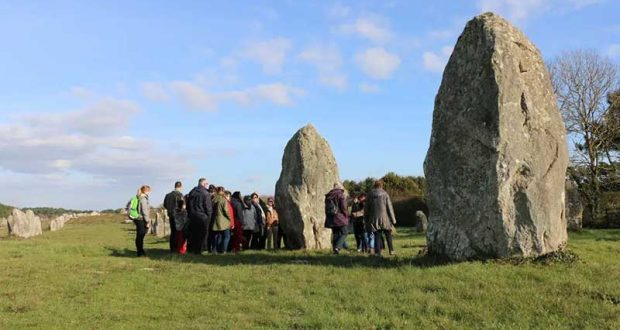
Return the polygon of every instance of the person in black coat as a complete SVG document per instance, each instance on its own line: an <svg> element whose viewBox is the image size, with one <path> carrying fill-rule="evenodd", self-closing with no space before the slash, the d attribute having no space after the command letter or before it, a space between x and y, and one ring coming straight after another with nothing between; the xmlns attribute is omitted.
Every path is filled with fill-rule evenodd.
<svg viewBox="0 0 620 330"><path fill-rule="evenodd" d="M182 183L178 181L175 184L175 189L169 193L165 196L163 205L167 212L170 224L170 232L171 230L169 246L170 244L170 252L175 253L177 252L177 236L175 222L175 210L180 200L183 200L183 195L181 191L182 187Z"/></svg>
<svg viewBox="0 0 620 330"><path fill-rule="evenodd" d="M211 196L207 189L208 183L205 178L201 178L197 186L189 193L188 200L188 214L190 221L190 239L188 245L188 249L191 253L198 254L202 253L208 226L209 226L213 211Z"/></svg>

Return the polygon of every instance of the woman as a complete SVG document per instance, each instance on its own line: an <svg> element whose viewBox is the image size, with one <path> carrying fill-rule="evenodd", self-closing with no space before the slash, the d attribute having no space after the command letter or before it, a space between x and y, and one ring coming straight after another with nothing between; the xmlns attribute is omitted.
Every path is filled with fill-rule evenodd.
<svg viewBox="0 0 620 330"><path fill-rule="evenodd" d="M279 243L277 240L279 237L278 233L279 217L277 212L275 206L274 198L270 197L269 196L268 200L266 216L266 248L271 250L280 249Z"/></svg>
<svg viewBox="0 0 620 330"><path fill-rule="evenodd" d="M138 190L139 208L138 206L139 213L139 217L134 220L136 227L136 237L135 242L137 250L137 257L146 256L144 249L144 238L147 232L150 227L150 215L149 194L151 190L150 186L144 185Z"/></svg>
<svg viewBox="0 0 620 330"><path fill-rule="evenodd" d="M187 249L187 244L185 234L185 228L188 223L188 215L184 198L182 198L177 201L177 205L174 211L174 222L176 233L176 241L177 253L181 255L185 254Z"/></svg>
<svg viewBox="0 0 620 330"><path fill-rule="evenodd" d="M228 201L225 196L225 191L223 187L218 187L214 199L214 212L212 230L214 234L213 238L215 250L218 254L222 254L226 252L229 240L230 240L230 230L232 223L232 216L229 208Z"/></svg>
<svg viewBox="0 0 620 330"><path fill-rule="evenodd" d="M244 237L243 233L244 211L243 202L240 191L237 191L232 194L231 202L234 212L233 221L234 219L234 226L232 248L232 252L238 253L244 244Z"/></svg>

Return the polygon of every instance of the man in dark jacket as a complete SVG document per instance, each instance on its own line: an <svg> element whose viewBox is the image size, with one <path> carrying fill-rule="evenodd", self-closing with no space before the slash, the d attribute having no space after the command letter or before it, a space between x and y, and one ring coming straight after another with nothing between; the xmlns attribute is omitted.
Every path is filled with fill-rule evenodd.
<svg viewBox="0 0 620 330"><path fill-rule="evenodd" d="M346 239L348 222L347 204L344 192L344 188L341 183L336 183L333 188L325 197L325 214L326 212L325 228L332 228L332 242L333 252L338 255L341 249L342 249Z"/></svg>
<svg viewBox="0 0 620 330"><path fill-rule="evenodd" d="M366 226L369 232L374 233L375 247L375 255L381 257L381 250L384 249L384 236L388 246L390 255L394 254L392 239L392 233L396 220L391 200L388 194L383 188L383 181L379 180L374 183L374 188L368 193L364 211Z"/></svg>
<svg viewBox="0 0 620 330"><path fill-rule="evenodd" d="M163 203L168 215L170 226L171 233L170 234L170 243L169 241L170 248L170 252L175 253L177 252L177 238L176 227L175 223L174 212L178 205L179 201L183 199L182 188L182 183L178 181L175 184L175 189L171 192L166 195Z"/></svg>
<svg viewBox="0 0 620 330"><path fill-rule="evenodd" d="M188 214L190 221L190 240L188 246L188 250L192 253L201 255L208 227L213 213L211 196L207 190L208 184L207 180L205 178L201 178L197 186L189 193L188 200Z"/></svg>

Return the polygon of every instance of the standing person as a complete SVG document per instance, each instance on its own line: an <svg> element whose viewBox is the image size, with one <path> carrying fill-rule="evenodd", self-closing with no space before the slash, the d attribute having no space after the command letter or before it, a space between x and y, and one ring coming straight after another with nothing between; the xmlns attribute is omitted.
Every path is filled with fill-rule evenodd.
<svg viewBox="0 0 620 330"><path fill-rule="evenodd" d="M366 196L364 193L362 193L354 198L351 211L351 215L356 243L358 253L359 252L367 252L369 248L368 243L368 238L366 234L364 216L364 207Z"/></svg>
<svg viewBox="0 0 620 330"><path fill-rule="evenodd" d="M226 252L229 240L230 240L230 231L233 218L232 214L230 212L231 208L227 199L225 196L225 189L222 187L217 187L216 194L214 198L214 209L213 222L211 228L213 233L212 238L212 252L217 252L218 254L222 254Z"/></svg>
<svg viewBox="0 0 620 330"><path fill-rule="evenodd" d="M244 226L243 228L244 220L244 205L240 191L235 191L232 196L231 201L234 215L233 216L234 228L232 240L232 252L238 253L244 244Z"/></svg>
<svg viewBox="0 0 620 330"><path fill-rule="evenodd" d="M207 227L207 231L203 245L203 251L205 250L209 253L216 252L212 249L215 245L214 240L214 234L212 230L211 231L212 223L213 219L209 219L209 223ZM211 184L208 187L208 191L211 197L211 201L213 205L214 204L214 200L216 195L217 195L217 188L215 185Z"/></svg>
<svg viewBox="0 0 620 330"><path fill-rule="evenodd" d="M256 241L258 237L256 234L258 227L257 220L259 216L257 213L256 208L253 206L252 201L250 196L246 196L244 199L243 222L244 242L243 249L255 248L257 245Z"/></svg>
<svg viewBox="0 0 620 330"><path fill-rule="evenodd" d="M386 239L390 255L394 254L392 239L392 233L393 227L396 223L396 220L391 200L388 194L383 188L384 183L380 179L374 183L373 188L368 194L365 206L365 213L367 226L374 235L375 247L375 255L381 257L381 252L384 248L383 236Z"/></svg>
<svg viewBox="0 0 620 330"><path fill-rule="evenodd" d="M325 195L325 212L326 218L324 227L332 229L332 246L334 254L339 254L344 245L346 238L348 222L347 205L344 193L344 188L340 182L334 184L334 188L329 193Z"/></svg>
<svg viewBox="0 0 620 330"><path fill-rule="evenodd" d="M144 238L147 232L150 227L150 209L149 198L148 194L150 193L151 189L149 185L143 185L138 191L138 197L139 203L138 210L139 216L134 222L136 226L136 237L135 242L137 250L137 257L146 256L144 249Z"/></svg>
<svg viewBox="0 0 620 330"><path fill-rule="evenodd" d="M176 252L181 255L185 254L187 249L186 239L185 234L185 228L188 223L188 217L185 200L183 198L177 201L177 205L174 211L174 217L175 237L177 241L176 245L177 249Z"/></svg>
<svg viewBox="0 0 620 330"><path fill-rule="evenodd" d="M178 250L177 241L177 233L175 223L175 211L177 207L180 200L183 200L182 187L182 182L177 181L174 186L174 190L165 196L163 205L167 212L170 224L170 230L171 230L169 243L170 247L170 252L175 252Z"/></svg>
<svg viewBox="0 0 620 330"><path fill-rule="evenodd" d="M190 230L191 234L188 246L188 250L192 253L197 254L201 254L207 233L207 231L213 211L211 197L207 190L208 183L205 178L201 178L198 183L198 186L193 189L189 194L188 199L188 214L190 221Z"/></svg>
<svg viewBox="0 0 620 330"><path fill-rule="evenodd" d="M279 218L275 206L274 197L269 197L268 199L266 217L266 248L272 250L281 248L278 241L279 223Z"/></svg>
<svg viewBox="0 0 620 330"><path fill-rule="evenodd" d="M257 239L255 240L256 244L254 248L260 250L265 249L266 225L266 214L264 206L263 208L264 203L261 200L258 194L255 192L251 194L252 205L256 209L257 215L257 234L256 232Z"/></svg>

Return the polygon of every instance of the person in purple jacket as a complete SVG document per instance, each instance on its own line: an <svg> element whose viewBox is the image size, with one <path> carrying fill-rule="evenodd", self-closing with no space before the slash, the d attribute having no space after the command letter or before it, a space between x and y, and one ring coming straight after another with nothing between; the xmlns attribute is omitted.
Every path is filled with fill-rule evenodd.
<svg viewBox="0 0 620 330"><path fill-rule="evenodd" d="M325 224L325 228L331 228L332 232L332 246L334 254L339 254L344 245L346 238L349 219L347 208L347 204L343 185L339 182L337 182L329 193L325 195L325 213L326 217Z"/></svg>

